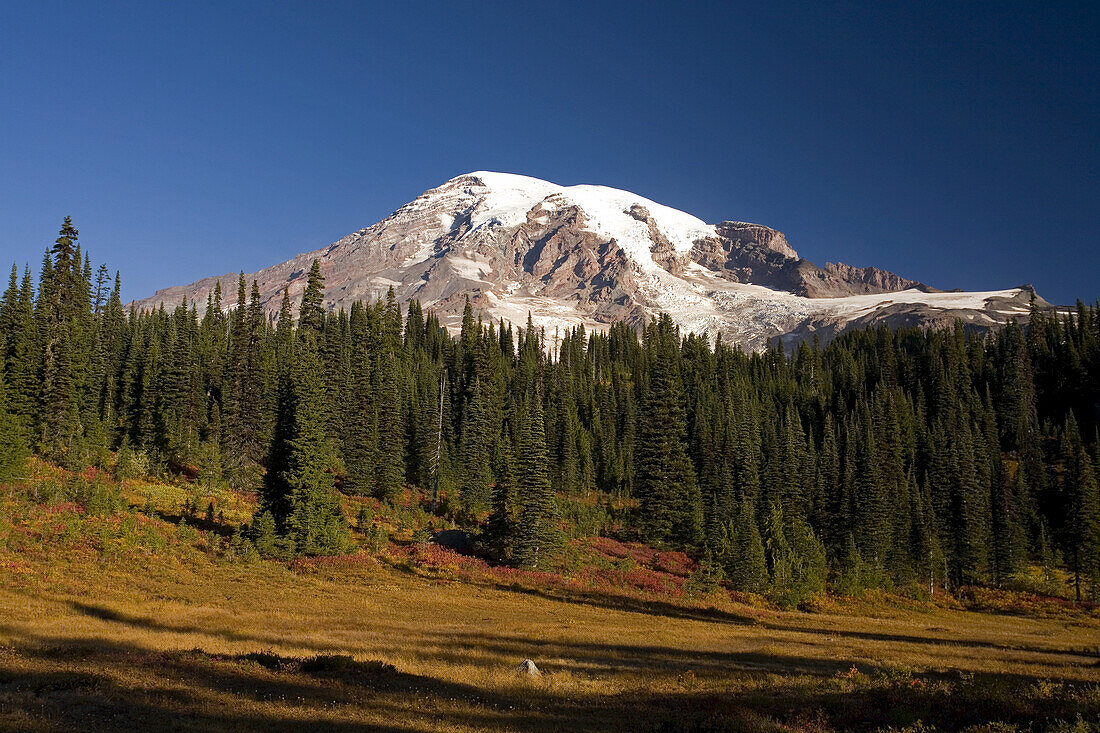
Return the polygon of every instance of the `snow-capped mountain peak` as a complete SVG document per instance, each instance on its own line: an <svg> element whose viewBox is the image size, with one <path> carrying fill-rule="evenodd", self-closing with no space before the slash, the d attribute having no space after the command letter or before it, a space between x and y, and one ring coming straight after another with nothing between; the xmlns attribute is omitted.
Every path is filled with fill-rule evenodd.
<svg viewBox="0 0 1100 733"><path fill-rule="evenodd" d="M471 191L484 190L484 198L476 210L479 215L473 222L475 227L493 221L502 226L514 226L524 222L530 212L540 205L547 211L574 204L584 211L588 228L608 239L614 239L632 255L643 268L650 269L657 267L649 254L651 239L649 228L643 217L629 213L645 209L659 230L673 245L677 253L688 254L696 240L716 236L715 227L689 214L660 204L628 191L597 185L560 186L540 179L515 174L479 171L453 178L437 190L442 190L453 184L464 185Z"/></svg>
<svg viewBox="0 0 1100 733"><path fill-rule="evenodd" d="M828 263L823 269L799 257L780 231L736 220L711 224L628 191L597 185L562 185L511 173L477 171L456 177L414 199L377 224L358 231L329 246L254 273L267 309L277 310L283 288L300 295L311 260L320 259L326 280L326 304L332 309L382 297L391 286L402 303L415 298L438 314L446 325L457 325L467 296L483 315L523 325L529 313L537 325L553 329L581 325L598 329L618 320L637 325L664 310L688 331L716 333L752 349L782 335L789 343L814 333L827 337L854 325L873 323L937 323L957 316L984 328L1027 314L1031 290L1017 289L979 293L939 293L920 283L881 270ZM217 279L231 293L237 276L228 275L166 290L137 303L140 308L206 297Z"/></svg>

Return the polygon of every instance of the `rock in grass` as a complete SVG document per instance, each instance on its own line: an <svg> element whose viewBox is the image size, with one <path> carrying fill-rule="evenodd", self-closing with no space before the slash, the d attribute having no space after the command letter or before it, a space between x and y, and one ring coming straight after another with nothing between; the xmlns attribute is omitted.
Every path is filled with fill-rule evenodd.
<svg viewBox="0 0 1100 733"><path fill-rule="evenodd" d="M533 677L538 677L542 675L542 673L531 659L525 659L523 662L515 667L515 671L520 674Z"/></svg>

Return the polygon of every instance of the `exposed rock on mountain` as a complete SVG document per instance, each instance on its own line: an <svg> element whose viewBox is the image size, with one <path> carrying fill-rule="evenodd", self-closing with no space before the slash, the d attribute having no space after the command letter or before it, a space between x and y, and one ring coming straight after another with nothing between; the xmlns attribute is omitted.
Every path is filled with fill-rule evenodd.
<svg viewBox="0 0 1100 733"><path fill-rule="evenodd" d="M524 325L529 312L537 325L551 329L579 325L597 329L620 320L638 326L660 311L667 311L686 330L718 333L748 348L758 348L779 335L791 343L814 334L828 338L856 324L940 323L960 316L977 327L988 327L1026 316L1033 291L1021 288L983 293L942 293L921 283L876 268L827 263L823 269L799 257L781 232L756 224L728 221L712 226L692 216L625 191L599 186L559 186L542 180L510 174L478 172L454 178L416 198L385 219L321 249L246 276L258 281L265 311L277 311L284 286L295 299L300 297L312 259L320 260L326 283L326 306L333 309L384 296L391 286L402 303L417 299L450 326L457 325L467 296L483 316ZM225 293L235 291L236 274L163 290L136 304L141 309L206 298L219 280Z"/></svg>
<svg viewBox="0 0 1100 733"><path fill-rule="evenodd" d="M718 236L743 245L756 245L776 252L788 258L798 259L798 254L789 244L784 234L764 226L750 223L726 221L716 226Z"/></svg>
<svg viewBox="0 0 1100 733"><path fill-rule="evenodd" d="M917 281L907 279L896 274L873 267L854 267L841 263L835 263L827 262L824 271L836 282L844 283L854 294L892 292L913 288L931 292L937 291Z"/></svg>

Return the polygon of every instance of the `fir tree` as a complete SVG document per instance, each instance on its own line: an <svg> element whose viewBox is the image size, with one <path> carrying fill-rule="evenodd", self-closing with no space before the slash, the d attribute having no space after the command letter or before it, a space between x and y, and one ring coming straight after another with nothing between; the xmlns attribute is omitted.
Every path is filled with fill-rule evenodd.
<svg viewBox="0 0 1100 733"><path fill-rule="evenodd" d="M323 307L324 281L319 260L314 259L312 263L307 279L300 308L299 323L300 330L313 332L318 339L324 327L325 313Z"/></svg>
<svg viewBox="0 0 1100 733"><path fill-rule="evenodd" d="M352 427L342 447L347 474L344 490L357 494L369 494L375 487L374 479L378 458L378 431L374 401L375 392L372 386L375 342L370 326L368 313L360 302L352 307L349 319L351 360L356 366L349 380L347 400L347 415Z"/></svg>
<svg viewBox="0 0 1100 733"><path fill-rule="evenodd" d="M491 499L491 510L481 540L493 560L503 563L512 562L521 509L519 500L515 466L509 439L501 439L496 442L493 453L493 466L494 480Z"/></svg>
<svg viewBox="0 0 1100 733"><path fill-rule="evenodd" d="M1094 599L1100 591L1100 492L1091 459L1082 443L1076 420L1071 412L1067 419L1064 432L1062 452L1065 466L1064 489L1066 496L1067 517L1065 534L1075 595L1079 602L1086 592Z"/></svg>
<svg viewBox="0 0 1100 733"><path fill-rule="evenodd" d="M646 331L647 347L651 356L648 385L640 417L640 434L635 448L642 523L647 540L657 543L670 542L683 546L695 544L701 537L703 515L701 497L686 447L686 420L684 412L684 398L680 383L678 337L671 319L666 313Z"/></svg>
<svg viewBox="0 0 1100 733"><path fill-rule="evenodd" d="M30 438L32 429L37 423L38 370L37 337L34 309L34 292L29 267L25 272L18 288L14 284L15 267L13 265L13 280L5 294L2 307L3 331L5 337L3 370L6 379L8 411L25 441Z"/></svg>
<svg viewBox="0 0 1100 733"><path fill-rule="evenodd" d="M464 411L461 435L460 452L462 464L462 481L460 497L460 504L468 516L475 517L483 513L489 506L491 476L489 451L495 440L492 430L490 413L492 396L487 385L476 376L470 391L470 398Z"/></svg>
<svg viewBox="0 0 1100 733"><path fill-rule="evenodd" d="M87 461L109 464L108 450L117 447L120 476L196 465L203 484L264 485L251 535L266 554L339 551L347 532L335 486L394 502L404 488L444 491L447 509L501 561L544 567L558 540L555 490L565 503L594 490L601 508L636 498L639 513L614 511L616 524L646 540L701 550L711 580L725 574L734 588L768 590L783 604L796 603L820 589L827 560L840 588L924 584L932 592L966 583L1005 584L1029 559L1067 567L1082 598L1095 595L1100 577L1097 419L1087 407L1100 400L1100 316L1085 305L1057 318L1034 308L1027 331L1012 324L999 334L879 328L845 333L826 346L803 344L790 357L777 347L752 355L692 334L682 339L667 316L638 333L623 323L591 336L578 328L546 337L530 320L517 333L506 322L483 324L469 304L457 339L449 337L436 316L412 302L405 318L392 290L380 301L326 314L320 262L311 267L297 321L287 289L278 318L265 318L258 284L239 277L235 310L224 312L219 282L199 309L193 301L144 312L123 310L118 275L111 290L106 268L95 271L69 220L44 258L38 292L29 273L14 269L0 301L0 361L6 414L0 446L32 442L39 454L77 469Z"/></svg>
<svg viewBox="0 0 1100 733"><path fill-rule="evenodd" d="M523 506L517 533L514 560L519 567L531 569L544 567L556 551L561 541L557 527L553 492L550 485L542 398L538 391L533 390L528 396L523 436L520 443L520 497Z"/></svg>
<svg viewBox="0 0 1100 733"><path fill-rule="evenodd" d="M771 590L774 597L782 606L792 607L825 589L827 566L824 548L807 524L797 515L786 515L780 505L772 504L766 514L764 542L771 578Z"/></svg>
<svg viewBox="0 0 1100 733"><path fill-rule="evenodd" d="M757 524L752 499L746 499L741 504L735 519L726 524L725 537L719 556L731 588L738 591L757 593L764 593L768 586L769 578L764 546Z"/></svg>
<svg viewBox="0 0 1100 733"><path fill-rule="evenodd" d="M401 373L397 353L387 348L380 357L377 366L376 411L379 434L378 451L378 463L375 475L375 496L387 501L394 501L401 492L404 475L404 435L401 388L400 383Z"/></svg>
<svg viewBox="0 0 1100 733"><path fill-rule="evenodd" d="M1001 472L993 483L990 503L991 513L991 560L992 582L1000 588L1026 561L1026 552L1027 544L1023 524L1020 519L1020 498L1027 495L1027 491L1024 482L1024 467L1018 464L1015 471L1015 479L1010 481L1007 475Z"/></svg>
<svg viewBox="0 0 1100 733"><path fill-rule="evenodd" d="M304 343L292 375L293 405L293 436L289 442L287 467L281 481L285 487L288 513L283 519L284 534L293 542L297 553L309 555L330 554L342 552L348 545L347 525L334 484L331 468L331 453L325 433L325 391L320 375L321 367L314 345Z"/></svg>
<svg viewBox="0 0 1100 733"><path fill-rule="evenodd" d="M58 460L74 449L81 433L78 377L81 373L80 346L82 335L78 331L80 325L81 289L79 262L76 257L77 232L70 217L66 217L57 239L44 261L38 300L36 304L42 345L39 440L46 455Z"/></svg>
<svg viewBox="0 0 1100 733"><path fill-rule="evenodd" d="M261 343L263 323L257 284L254 280L251 300L246 300L246 283L243 272L239 275L237 304L229 323L229 345L222 385L222 419L225 428L221 431L224 452L228 458L226 471L231 481L238 485L248 485L255 475L255 468L263 459L263 385Z"/></svg>
<svg viewBox="0 0 1100 733"><path fill-rule="evenodd" d="M334 485L331 448L325 432L325 414L326 400L316 331L307 327L301 333L281 382L278 412L269 458L268 472L258 516L270 513L277 529L297 554L329 554L343 551L348 545L347 524ZM254 538L253 542L262 553L260 540Z"/></svg>
<svg viewBox="0 0 1100 733"><path fill-rule="evenodd" d="M7 392L4 381L2 372L0 372L0 483L18 476L23 475L23 466L27 455L27 451L21 427L8 410Z"/></svg>

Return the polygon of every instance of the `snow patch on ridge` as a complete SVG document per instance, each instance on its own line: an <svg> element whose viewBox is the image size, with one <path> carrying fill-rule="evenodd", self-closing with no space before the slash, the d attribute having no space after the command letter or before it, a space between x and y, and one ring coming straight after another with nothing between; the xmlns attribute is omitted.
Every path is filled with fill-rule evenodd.
<svg viewBox="0 0 1100 733"><path fill-rule="evenodd" d="M813 301L828 312L850 318L856 318L870 313L879 308L895 304L918 304L945 310L966 309L983 310L987 301L993 298L1012 298L1020 293L1020 288L996 291L984 291L928 293L917 289L888 293L817 299Z"/></svg>
<svg viewBox="0 0 1100 733"><path fill-rule="evenodd" d="M647 210L661 232L681 254L689 253L696 240L716 236L716 228L689 214L663 205L628 191L597 185L560 186L543 180L514 174L478 171L459 178L476 178L483 183L487 191L471 213L471 228L498 225L507 227L516 226L526 221L528 213L540 203L547 209L559 207L563 199L573 202L585 213L587 228L610 240L614 238L643 272L665 271L652 257L649 230L646 222L636 219L627 212L634 206L641 206Z"/></svg>
<svg viewBox="0 0 1100 733"><path fill-rule="evenodd" d="M945 310L965 309L984 310L991 298L1013 298L1020 290L954 293L928 293L914 289L892 293L813 299L757 285L731 282L696 262L688 261L678 276L654 261L649 224L629 214L633 207L644 207L662 235L670 241L678 254L687 255L697 240L718 236L715 227L691 215L625 190L595 185L563 186L529 176L478 170L455 178L423 196L423 205L468 215L466 238L498 227L511 228L573 204L584 213L584 228L618 244L626 253L638 276L639 294L644 294L650 316L666 311L685 331L723 333L740 343L759 344L791 330L806 319L820 317L849 321L894 304L920 305ZM571 302L505 289L491 297L489 311L496 317L522 326L530 312L536 325L550 330L580 325L601 330L608 327L579 313ZM472 280L484 280L473 262L463 261L454 268Z"/></svg>
<svg viewBox="0 0 1100 733"><path fill-rule="evenodd" d="M334 244L256 273L268 312L280 305L283 287L299 298L310 260L318 257L326 269L326 306L347 308L354 300L379 298L392 285L400 299L418 298L425 307L435 309L446 327L458 330L464 295L470 295L480 313L524 327L528 316L548 333L579 325L602 331L616 318L633 323L666 311L684 332L710 333L755 350L774 337L791 334L790 341L821 329L834 333L845 324L883 311L886 318L910 314L919 322L940 320L937 312L956 313L971 323L1000 323L1029 313L1024 289L977 292L929 293L920 290L826 298L809 298L740 281L720 269L723 242L716 228L691 215L627 191L596 185L563 186L522 175L481 171L458 176L418 196L385 219L345 237ZM537 269L520 257L528 251L541 258L531 235L544 236L552 215L575 207L580 214L576 223L560 219L566 229ZM217 279L226 290L238 276L227 275L159 292L140 306L205 298ZM557 248L580 240L584 249L569 253ZM691 252L700 239L708 239L702 256ZM591 247L594 236L600 244L614 240L618 247ZM728 226L753 228L759 225L734 223ZM783 282L762 277L758 282Z"/></svg>

